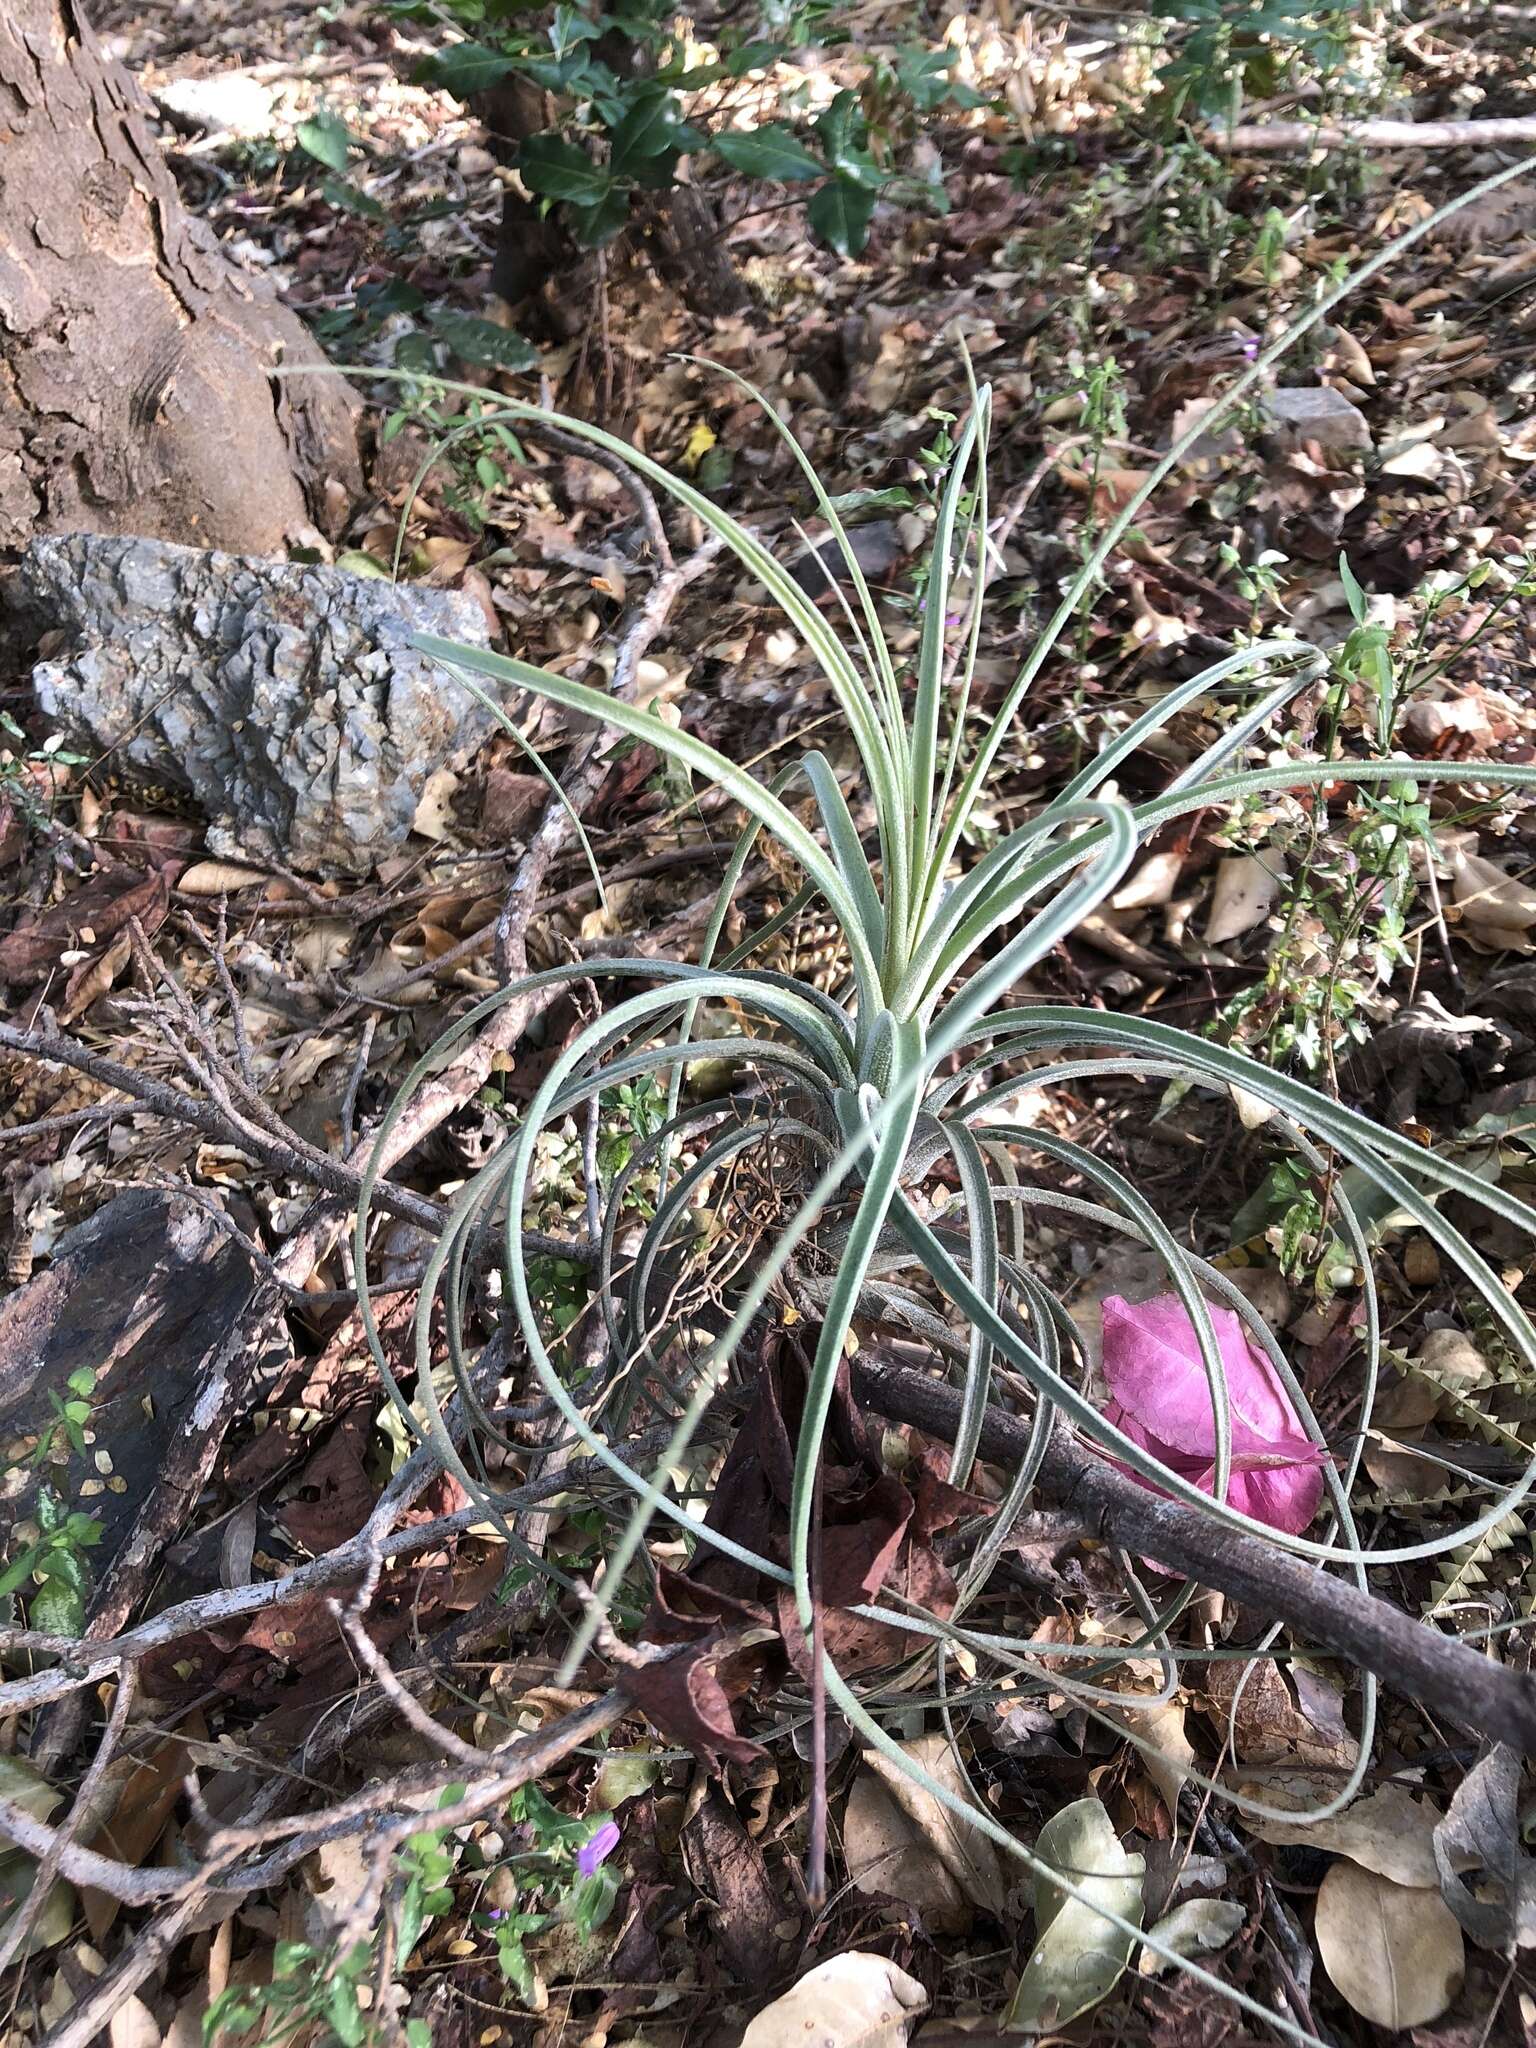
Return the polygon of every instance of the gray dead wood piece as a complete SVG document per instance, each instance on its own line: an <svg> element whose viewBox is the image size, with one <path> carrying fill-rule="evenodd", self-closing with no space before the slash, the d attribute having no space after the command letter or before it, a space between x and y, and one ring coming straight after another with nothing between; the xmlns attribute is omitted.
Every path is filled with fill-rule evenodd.
<svg viewBox="0 0 1536 2048"><path fill-rule="evenodd" d="M489 734L493 714L411 642L422 632L482 648L488 643L480 604L462 593L399 585L325 565L266 561L145 539L74 534L34 539L20 561L17 606L24 624L52 637L32 676L43 712L113 773L185 791L209 817L212 852L327 875L364 875L406 838L428 777L439 768L461 766Z"/></svg>
<svg viewBox="0 0 1536 2048"><path fill-rule="evenodd" d="M1536 116L1513 116L1470 120L1422 121L1379 118L1336 122L1281 122L1246 124L1210 131L1209 139L1213 148L1228 154L1298 150L1308 151L1352 147L1367 149L1484 148L1536 142Z"/></svg>
<svg viewBox="0 0 1536 2048"><path fill-rule="evenodd" d="M60 1238L48 1269L0 1304L0 1414L9 1440L34 1441L48 1428L75 1372L94 1372L87 1457L37 1471L14 1465L0 1519L29 1513L43 1481L65 1493L68 1506L97 1518L103 1535L93 1561L98 1580L84 1641L114 1636L146 1591L164 1544L183 1522L254 1382L275 1372L291 1353L277 1292L212 1217L155 1191L132 1188ZM44 1770L71 1747L83 1717L83 1695L48 1713L33 1734L32 1760Z"/></svg>

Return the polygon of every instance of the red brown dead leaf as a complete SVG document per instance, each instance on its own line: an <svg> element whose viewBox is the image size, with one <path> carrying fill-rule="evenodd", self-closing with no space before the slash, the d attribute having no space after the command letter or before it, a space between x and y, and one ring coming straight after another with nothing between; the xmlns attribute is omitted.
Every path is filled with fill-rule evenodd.
<svg viewBox="0 0 1536 2048"><path fill-rule="evenodd" d="M886 1470L852 1396L846 1368L834 1390L823 1447L818 1544L811 1582L825 1650L841 1671L855 1676L894 1662L918 1645L913 1631L852 1611L890 1593L939 1619L953 1612L957 1586L934 1546L936 1536L964 1516L991 1513L992 1504L953 1486L940 1475L944 1454L913 1439L906 1473ZM715 1762L741 1740L730 1712L731 1697L787 1664L809 1681L812 1659L793 1590L712 1550L688 1574L662 1571L644 1634L650 1642L687 1642L690 1654L676 1666L648 1666L621 1676L625 1689L665 1733ZM788 1512L798 1430L808 1377L808 1359L796 1336L780 1332L767 1346L754 1400L718 1476L707 1526L779 1564L788 1561ZM725 1654L719 1631L770 1624L779 1641ZM715 1672L701 1668L711 1655L721 1660Z"/></svg>
<svg viewBox="0 0 1536 2048"><path fill-rule="evenodd" d="M723 1760L745 1765L765 1754L760 1745L738 1733L729 1699L714 1666L720 1649L707 1643L688 1646L663 1661L624 1667L618 1675L619 1686L666 1738L685 1745L717 1772Z"/></svg>
<svg viewBox="0 0 1536 2048"><path fill-rule="evenodd" d="M136 918L147 936L156 930L168 911L170 888L184 863L176 860L164 862L148 877L118 863L103 869L61 902L0 939L0 980L24 987L49 977L60 967L62 954L106 946Z"/></svg>

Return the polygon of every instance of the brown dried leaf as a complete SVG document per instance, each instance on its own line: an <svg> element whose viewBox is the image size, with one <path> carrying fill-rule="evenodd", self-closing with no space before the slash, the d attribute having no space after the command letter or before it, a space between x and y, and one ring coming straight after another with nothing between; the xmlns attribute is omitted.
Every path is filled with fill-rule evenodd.
<svg viewBox="0 0 1536 2048"><path fill-rule="evenodd" d="M1460 1988L1466 1970L1462 1930L1436 1891L1404 1887L1344 1859L1329 1869L1317 1896L1314 1923L1319 1952L1332 1983L1354 2010L1375 2024L1394 2030L1427 2024L1445 2011Z"/></svg>
<svg viewBox="0 0 1536 2048"><path fill-rule="evenodd" d="M921 1915L931 1932L967 1933L973 1914L961 1887L925 1835L875 1772L865 1769L855 1779L843 1816L843 1853L850 1880L860 1893L893 1897Z"/></svg>
<svg viewBox="0 0 1536 2048"><path fill-rule="evenodd" d="M1364 1869L1409 1888L1435 1888L1439 1881L1433 1851L1433 1836L1438 1817L1434 1810L1416 1801L1404 1787L1390 1783L1328 1819L1312 1823L1251 1819L1248 1831L1261 1841L1274 1845L1300 1845L1344 1856ZM1262 1793L1267 1803L1286 1803L1283 1790L1278 1802L1272 1789ZM1311 1799L1311 1788L1306 1788L1303 1799Z"/></svg>
<svg viewBox="0 0 1536 2048"><path fill-rule="evenodd" d="M693 1645L660 1662L623 1666L617 1674L618 1685L666 1739L688 1748L718 1774L722 1759L745 1764L765 1754L759 1745L738 1733L729 1701L712 1666L716 1651L705 1645Z"/></svg>
<svg viewBox="0 0 1536 2048"><path fill-rule="evenodd" d="M916 1839L925 1843L967 1899L997 1920L1007 1919L1008 1884L999 1852L991 1838L948 1807L881 1750L865 1751L864 1763L884 1785L894 1803L909 1820ZM969 1802L973 1796L947 1734L937 1732L900 1745L905 1755L946 1791Z"/></svg>
<svg viewBox="0 0 1536 2048"><path fill-rule="evenodd" d="M763 1852L747 1833L738 1817L717 1793L709 1793L683 1833L683 1850L696 1887L714 1902L713 1926L722 1954L733 1975L752 1988L767 1986L781 1972L780 1940L774 1931L785 1915L785 1902L772 1884Z"/></svg>
<svg viewBox="0 0 1536 2048"><path fill-rule="evenodd" d="M193 863L181 876L177 886L181 895L202 898L237 893L261 884L267 878L261 871L220 860L208 860Z"/></svg>
<svg viewBox="0 0 1536 2048"><path fill-rule="evenodd" d="M63 953L106 944L136 918L148 936L162 923L169 905L169 886L182 864L171 860L146 877L121 864L105 868L60 903L0 939L0 980L25 987L55 971Z"/></svg>

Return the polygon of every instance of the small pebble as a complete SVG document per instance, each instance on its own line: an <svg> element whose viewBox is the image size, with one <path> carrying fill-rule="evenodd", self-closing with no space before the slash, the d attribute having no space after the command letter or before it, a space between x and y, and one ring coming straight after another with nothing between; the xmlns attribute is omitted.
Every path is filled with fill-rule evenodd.
<svg viewBox="0 0 1536 2048"><path fill-rule="evenodd" d="M1430 1288L1439 1280L1441 1270L1438 1252L1432 1241L1424 1237L1415 1237L1407 1244L1403 1259L1404 1275L1409 1285L1418 1288Z"/></svg>

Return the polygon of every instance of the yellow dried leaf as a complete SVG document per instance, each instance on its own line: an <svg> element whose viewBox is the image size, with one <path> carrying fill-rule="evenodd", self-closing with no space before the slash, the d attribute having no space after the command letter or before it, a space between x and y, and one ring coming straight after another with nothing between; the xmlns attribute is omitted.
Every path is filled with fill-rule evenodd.
<svg viewBox="0 0 1536 2048"><path fill-rule="evenodd" d="M214 897L224 894L234 894L262 883L266 878L260 871L224 861L209 860L195 863L184 871L177 883L178 892L184 896L201 897Z"/></svg>
<svg viewBox="0 0 1536 2048"><path fill-rule="evenodd" d="M1355 2011L1376 2024L1395 2031L1428 2024L1444 2012L1458 1992L1466 1972L1462 1930L1436 1890L1405 1887L1345 1859L1331 1866L1316 1900L1315 1929L1320 1956L1335 1987Z"/></svg>

